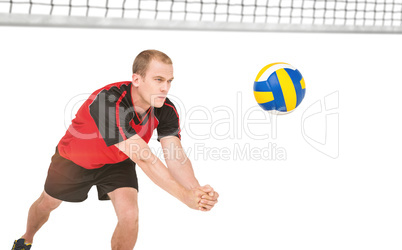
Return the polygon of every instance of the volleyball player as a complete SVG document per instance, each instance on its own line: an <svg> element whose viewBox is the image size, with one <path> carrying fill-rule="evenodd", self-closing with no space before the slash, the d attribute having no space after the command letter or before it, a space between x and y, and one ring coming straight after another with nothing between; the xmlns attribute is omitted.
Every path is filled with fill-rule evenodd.
<svg viewBox="0 0 402 250"><path fill-rule="evenodd" d="M99 200L111 200L115 210L118 220L111 242L112 249L133 249L137 240L138 228L138 208L137 201L138 185L135 167L137 164L153 182L191 208L206 211L212 210L219 196L209 185L201 186L194 175L191 163L185 154L180 141L180 127L178 114L174 105L167 97L173 78L173 67L171 59L161 51L147 50L140 53L134 61L132 81L112 83L94 92L80 108L66 133L59 142L51 161L43 193L33 204L29 211L26 232L20 239L15 241L12 249L30 249L36 233L48 219L50 213L64 201L71 202L81 202L85 200L90 189L93 185L97 186ZM163 149L167 167L151 152L148 144L154 129L157 129L158 137Z"/></svg>

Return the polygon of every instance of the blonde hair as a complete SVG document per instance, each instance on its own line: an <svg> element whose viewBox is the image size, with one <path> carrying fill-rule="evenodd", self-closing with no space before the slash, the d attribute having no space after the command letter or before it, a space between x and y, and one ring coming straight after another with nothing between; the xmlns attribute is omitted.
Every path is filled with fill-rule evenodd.
<svg viewBox="0 0 402 250"><path fill-rule="evenodd" d="M172 60L164 53L160 51L156 50L145 50L138 54L134 61L132 69L133 73L141 75L143 77L145 77L148 66L152 60L156 60L162 62L166 64L172 64Z"/></svg>

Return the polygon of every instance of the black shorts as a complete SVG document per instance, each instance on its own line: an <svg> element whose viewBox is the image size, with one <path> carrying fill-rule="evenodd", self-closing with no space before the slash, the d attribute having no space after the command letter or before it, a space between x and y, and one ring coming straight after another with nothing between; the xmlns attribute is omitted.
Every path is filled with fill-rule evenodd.
<svg viewBox="0 0 402 250"><path fill-rule="evenodd" d="M62 201L77 202L81 202L87 199L89 191L93 185L97 186L99 200L110 200L108 193L122 187L131 187L138 190L138 183L135 168L135 163L130 159L114 164L107 164L100 168L96 169L86 169L61 156L56 149L55 155L53 155L45 185L45 192L51 196Z"/></svg>

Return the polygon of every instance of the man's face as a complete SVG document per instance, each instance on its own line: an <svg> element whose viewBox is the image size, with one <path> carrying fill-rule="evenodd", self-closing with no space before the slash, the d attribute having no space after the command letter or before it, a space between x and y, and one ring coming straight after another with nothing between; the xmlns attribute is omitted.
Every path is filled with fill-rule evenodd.
<svg viewBox="0 0 402 250"><path fill-rule="evenodd" d="M170 64L166 64L162 62L156 60L152 60L148 66L145 77L138 76L139 85L138 90L140 95L145 103L154 107L158 108L162 107L164 103L172 82L173 78L173 66Z"/></svg>

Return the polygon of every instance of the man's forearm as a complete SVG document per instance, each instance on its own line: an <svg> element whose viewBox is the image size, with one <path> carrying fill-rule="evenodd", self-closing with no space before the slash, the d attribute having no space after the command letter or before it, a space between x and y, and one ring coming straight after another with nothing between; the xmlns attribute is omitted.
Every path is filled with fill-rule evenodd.
<svg viewBox="0 0 402 250"><path fill-rule="evenodd" d="M161 161L155 156L154 160L150 160L138 161L137 163L148 177L157 185L170 194L178 199L183 202L185 197L184 197L187 191L185 186L180 183L180 181L176 180Z"/></svg>
<svg viewBox="0 0 402 250"><path fill-rule="evenodd" d="M176 160L168 161L167 160L168 169L171 174L180 184L189 189L201 186L195 176L192 166L191 162L188 158L185 162L181 162Z"/></svg>
<svg viewBox="0 0 402 250"><path fill-rule="evenodd" d="M166 163L171 174L180 184L189 189L198 187L200 186L194 174L191 162L188 158L183 148L179 139L175 137L171 137L169 138L165 138L160 141L162 145L165 159Z"/></svg>
<svg viewBox="0 0 402 250"><path fill-rule="evenodd" d="M152 153L147 143L141 138L137 134L128 139L119 143L115 144L116 147L127 155L130 159L138 164L144 172L153 182L166 191L183 202L188 197L184 197L188 194L188 190L176 180L168 170L164 164Z"/></svg>

